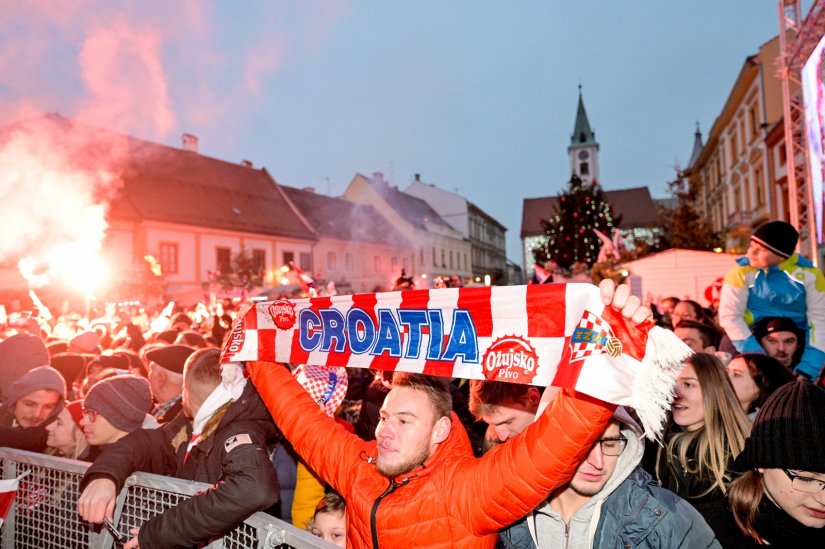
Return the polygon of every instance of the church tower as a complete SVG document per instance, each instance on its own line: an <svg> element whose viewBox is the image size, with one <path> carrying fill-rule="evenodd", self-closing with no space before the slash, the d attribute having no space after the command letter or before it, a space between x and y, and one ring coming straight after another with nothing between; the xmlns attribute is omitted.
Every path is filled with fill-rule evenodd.
<svg viewBox="0 0 825 549"><path fill-rule="evenodd" d="M585 184L589 185L599 181L599 146L595 138L595 132L591 129L583 102L581 90L581 85L579 85L579 92L578 105L575 123L568 152L570 159L571 173L577 175Z"/></svg>

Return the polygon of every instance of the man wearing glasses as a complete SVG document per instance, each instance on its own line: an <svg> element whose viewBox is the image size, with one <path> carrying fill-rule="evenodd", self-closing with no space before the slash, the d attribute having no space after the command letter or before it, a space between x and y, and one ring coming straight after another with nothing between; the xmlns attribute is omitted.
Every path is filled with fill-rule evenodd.
<svg viewBox="0 0 825 549"><path fill-rule="evenodd" d="M618 539L626 547L698 548L720 547L713 533L700 514L689 504L673 493L654 484L650 476L639 467L644 449L641 428L623 407L619 407L601 437L594 444L569 483L550 494L545 502L522 520L500 533L499 547L514 549L561 547L598 547L615 546ZM474 381L471 386L470 408L477 418L487 421L502 443L519 433L529 425L539 408L540 396L537 388L492 381Z"/></svg>

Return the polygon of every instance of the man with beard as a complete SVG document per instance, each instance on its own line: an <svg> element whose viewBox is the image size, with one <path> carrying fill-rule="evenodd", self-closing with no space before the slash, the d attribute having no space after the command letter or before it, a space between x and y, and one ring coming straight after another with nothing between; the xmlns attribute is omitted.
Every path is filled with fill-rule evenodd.
<svg viewBox="0 0 825 549"><path fill-rule="evenodd" d="M764 349L766 354L772 357L791 370L798 364L804 350L804 334L791 319L782 317L770 317L762 320L754 326L753 333L759 343Z"/></svg>
<svg viewBox="0 0 825 549"><path fill-rule="evenodd" d="M265 510L277 502L279 491L276 475L268 456L267 441L275 436L275 426L253 385L246 382L241 373L222 382L219 349L213 348L196 351L186 360L183 376L182 406L185 413L157 429L140 429L107 446L87 471L80 485L81 495L78 501L78 514L92 523L101 523L104 517L112 518L116 495L133 472L141 471L212 484L212 488L197 494L147 521L131 532L134 537L126 544L125 548L142 547L187 548L203 544L226 533L256 511Z"/></svg>
<svg viewBox="0 0 825 549"><path fill-rule="evenodd" d="M247 363L247 369L271 414L298 454L346 500L347 542L353 548L402 547L495 547L499 531L527 514L558 487L568 482L596 439L603 432L616 407L570 390L564 390L521 436L474 459L470 442L456 415L451 412L451 397L445 379L420 374L398 373L380 411L375 441L367 442L338 428L320 409L288 371L280 365L257 361ZM611 305L634 325L649 321L652 313L623 285L616 289L609 280L602 284L602 301Z"/></svg>
<svg viewBox="0 0 825 549"><path fill-rule="evenodd" d="M558 547L604 547L623 542L625 547L690 548L720 547L712 531L698 512L688 503L673 493L656 485L648 473L638 467L644 452L641 428L624 408L620 406L599 438L594 442L569 483L550 493L547 500L521 520L501 532L499 546L508 549L528 549ZM473 413L494 428L501 442L506 443L532 423L539 406L539 397L537 388L493 381L474 381L471 386L470 406Z"/></svg>

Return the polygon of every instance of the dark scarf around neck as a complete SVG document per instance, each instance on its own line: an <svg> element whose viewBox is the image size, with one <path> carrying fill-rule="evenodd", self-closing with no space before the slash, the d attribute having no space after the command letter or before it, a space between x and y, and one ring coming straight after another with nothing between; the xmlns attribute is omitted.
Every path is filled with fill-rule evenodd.
<svg viewBox="0 0 825 549"><path fill-rule="evenodd" d="M764 540L776 547L793 547L799 549L810 547L825 547L825 528L814 528L805 526L793 518L776 505L766 496L761 503L755 522L757 531Z"/></svg>

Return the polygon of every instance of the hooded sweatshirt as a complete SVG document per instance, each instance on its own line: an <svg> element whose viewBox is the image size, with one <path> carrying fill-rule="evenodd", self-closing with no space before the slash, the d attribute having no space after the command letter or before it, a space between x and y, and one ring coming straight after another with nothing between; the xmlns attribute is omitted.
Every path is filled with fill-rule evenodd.
<svg viewBox="0 0 825 549"><path fill-rule="evenodd" d="M674 494L653 484L650 476L638 467L644 451L641 428L624 408L619 407L613 417L621 422L620 432L628 440L624 451L618 456L615 470L602 489L592 497L565 523L561 515L545 503L526 518L533 541L539 549L552 548L576 549L596 547L628 547L697 548L720 547L712 531L698 512L689 504Z"/></svg>
<svg viewBox="0 0 825 549"><path fill-rule="evenodd" d="M630 474L640 463L644 450L644 445L641 439L642 434L641 429L629 415L624 408L619 407L613 417L621 422L620 432L628 440L624 451L618 456L615 470L600 492L592 497L571 517L569 524L565 524L561 514L552 509L549 503L545 503L534 511L527 521L534 541L540 547L559 547L575 549L593 546L593 540L601 513L601 508L605 500Z"/></svg>

